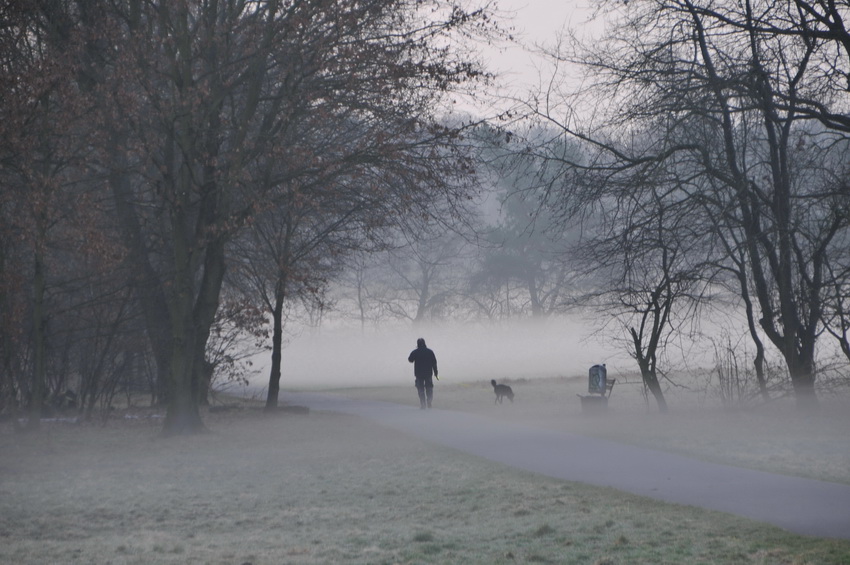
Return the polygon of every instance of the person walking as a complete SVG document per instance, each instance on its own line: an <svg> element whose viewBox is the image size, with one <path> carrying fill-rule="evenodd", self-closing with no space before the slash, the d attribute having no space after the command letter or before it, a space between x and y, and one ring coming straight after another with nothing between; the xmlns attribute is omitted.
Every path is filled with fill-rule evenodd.
<svg viewBox="0 0 850 565"><path fill-rule="evenodd" d="M410 353L408 361L414 364L415 386L417 390L420 402L420 409L431 408L433 396L433 384L432 375L439 380L436 356L432 350L427 347L423 338L417 339L417 348Z"/></svg>

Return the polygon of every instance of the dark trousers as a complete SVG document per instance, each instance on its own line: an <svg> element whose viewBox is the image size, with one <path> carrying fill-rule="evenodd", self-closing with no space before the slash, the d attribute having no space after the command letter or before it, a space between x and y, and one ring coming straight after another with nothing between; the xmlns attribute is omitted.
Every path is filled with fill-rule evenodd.
<svg viewBox="0 0 850 565"><path fill-rule="evenodd" d="M433 384L432 375L428 375L427 377L421 377L417 376L415 380L415 386L417 390L421 407L430 407L432 402L433 394Z"/></svg>

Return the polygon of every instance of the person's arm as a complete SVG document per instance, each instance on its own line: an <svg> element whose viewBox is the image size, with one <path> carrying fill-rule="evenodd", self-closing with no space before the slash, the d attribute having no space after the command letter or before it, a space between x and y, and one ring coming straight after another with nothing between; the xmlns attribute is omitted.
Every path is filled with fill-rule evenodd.
<svg viewBox="0 0 850 565"><path fill-rule="evenodd" d="M413 350L409 356L408 359L409 362L412 363L415 361L416 351L417 350Z"/></svg>
<svg viewBox="0 0 850 565"><path fill-rule="evenodd" d="M438 372L436 356L435 356L432 351L432 356L433 368L434 376L438 376Z"/></svg>

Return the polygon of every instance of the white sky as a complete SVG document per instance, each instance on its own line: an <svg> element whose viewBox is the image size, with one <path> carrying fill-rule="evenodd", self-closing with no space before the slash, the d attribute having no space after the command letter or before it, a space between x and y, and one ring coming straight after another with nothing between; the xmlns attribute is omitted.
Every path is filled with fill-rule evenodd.
<svg viewBox="0 0 850 565"><path fill-rule="evenodd" d="M497 0L498 10L506 15L514 14L513 18L504 22L505 26L513 27L512 33L520 42L528 45L543 44L550 45L554 43L559 33L566 27L579 29L589 20L591 13L587 0ZM511 48L502 50L492 50L487 57L492 70L499 72L512 88L521 91L527 90L528 85L534 86L539 80L538 72L541 62L530 53L518 48Z"/></svg>
<svg viewBox="0 0 850 565"><path fill-rule="evenodd" d="M595 0L493 0L490 9L502 29L513 36L516 41L490 45L483 44L468 46L478 51L480 59L486 70L496 75L498 90L491 89L481 98L481 91L474 101L457 98L453 100L455 111L465 109L473 114L493 115L506 109L505 102L509 100L528 100L530 93L537 93L544 89L552 78L553 68L549 62L533 52L538 46L553 46L565 27L574 30L581 36L586 36L588 32L601 29L601 24L596 20L588 27L593 11L590 6ZM471 0L470 7L487 5L491 0ZM559 70L560 79L571 80L563 75L564 67Z"/></svg>

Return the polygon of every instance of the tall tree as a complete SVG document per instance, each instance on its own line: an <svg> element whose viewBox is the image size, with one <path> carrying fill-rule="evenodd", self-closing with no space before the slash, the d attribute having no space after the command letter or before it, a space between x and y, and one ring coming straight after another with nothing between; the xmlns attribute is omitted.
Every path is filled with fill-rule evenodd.
<svg viewBox="0 0 850 565"><path fill-rule="evenodd" d="M48 365L48 321L52 316L51 290L59 278L67 276L67 268L60 259L62 243L84 235L89 220L85 178L88 147L83 141L87 133L86 112L90 109L73 80L79 70L77 57L84 47L81 39L73 35L67 38L62 50L55 40L56 30L45 25L37 7L14 4L2 6L4 21L0 34L3 56L0 60L0 86L4 93L0 111L0 181L4 186L0 207L3 215L1 291L4 313L3 346L4 368L11 369L13 353L10 349L16 337L7 324L14 320L21 324L19 305L26 302L29 315L30 347L20 348L31 355L29 360L19 360L17 367L30 366L31 376L28 383L20 383L29 406L29 428L38 428L45 396ZM16 305L15 292L29 286L28 296ZM4 378L11 378L11 370Z"/></svg>
<svg viewBox="0 0 850 565"><path fill-rule="evenodd" d="M801 1L780 6L769 1L705 2L686 0L640 0L627 5L604 1L614 15L606 40L563 57L583 64L596 75L593 96L610 99L604 130L591 132L574 121L566 122L541 105L533 109L539 115L562 126L564 132L604 150L605 161L571 163L609 179L651 161L673 161L693 179L687 193L713 209L712 217L720 223L706 237L723 233L727 242L736 242L727 263L745 259L746 275L737 279L748 287L739 291L757 310L758 329L784 358L799 407L815 406L816 349L825 294L825 266L848 228L848 215L834 205L834 194L800 157L802 146L815 145L825 152L840 134L840 96L836 96L835 81L823 74L824 65L846 72L848 61L834 58L842 40L822 33L826 22L816 23ZM656 143L636 154L616 131L650 131L655 126ZM806 127L815 117L833 130ZM841 13L830 9L833 18ZM601 194L596 187L590 196Z"/></svg>
<svg viewBox="0 0 850 565"><path fill-rule="evenodd" d="M438 113L443 95L476 79L480 72L460 55L438 46L441 37L447 39L483 18L483 13L468 14L459 10L433 12L424 19L419 3L399 2L333 3L336 10L350 11L347 16L333 15L334 27L321 25L326 15L320 11L306 30L305 45L320 45L322 49L305 54L308 63L294 70L302 74L296 91L290 94L292 109L276 140L278 147L272 158L259 162L255 171L255 186L266 187L264 202L244 240L254 252L240 254L252 264L247 270L253 287L258 290L272 320L272 356L267 408L277 407L282 357L282 319L286 300L317 296L346 253L380 246L383 230L407 221L408 216L437 216L438 207L458 208L469 190L472 166L460 143L464 123L446 125Z"/></svg>
<svg viewBox="0 0 850 565"><path fill-rule="evenodd" d="M87 162L86 180L110 188L117 220L133 268L135 297L140 301L168 405L164 433L192 432L203 428L198 407L208 364L204 354L222 290L229 242L257 215L284 205L319 219L305 224L309 233L331 216L338 218L372 206L373 210L345 228L368 234L388 219L422 208L438 193L446 201L463 199L470 163L455 151L461 126L442 126L435 117L451 104L444 95L463 89L481 75L458 40L487 33L490 25L485 11L467 11L442 0L203 1L199 0L48 0L30 3L4 2L0 7L11 24L3 28L4 83L20 102L30 103L33 116L47 126L55 116L54 98L29 97L19 76L29 76L36 91L78 94L57 97L77 117L86 109L87 142L67 144L97 156ZM67 180L57 175L59 158L48 158L40 179ZM42 262L35 261L34 304L40 305ZM17 157L48 155L21 147ZM59 209L59 200L50 195L39 201ZM46 137L43 142L70 140L70 136ZM69 120L53 120L72 132ZM27 75L14 65L35 69ZM3 109L15 116L11 102ZM17 255L3 253L4 263ZM56 186L52 180L39 188Z"/></svg>
<svg viewBox="0 0 850 565"><path fill-rule="evenodd" d="M393 179L393 169L380 164L428 159L433 146L404 139L405 159L392 140L418 127L428 128L434 138L450 139L454 131L436 126L430 116L441 94L477 76L475 68L441 44L441 38L479 24L476 15L456 9L428 12L421 2L330 0L315 2L193 2L174 0L156 4L136 3L114 18L123 41L102 90L110 102L103 127L117 129L108 142L112 186L128 243L143 279L151 336L166 336L169 389L166 434L200 429L202 425L197 407L207 340L223 282L228 242L259 211L287 202L278 195L294 189L296 195L326 203L339 187L375 198ZM410 206L394 198L394 213L404 212ZM307 182L317 187L315 194L306 194L299 187ZM335 134L325 141L312 134L318 131ZM407 192L410 202L428 195Z"/></svg>

